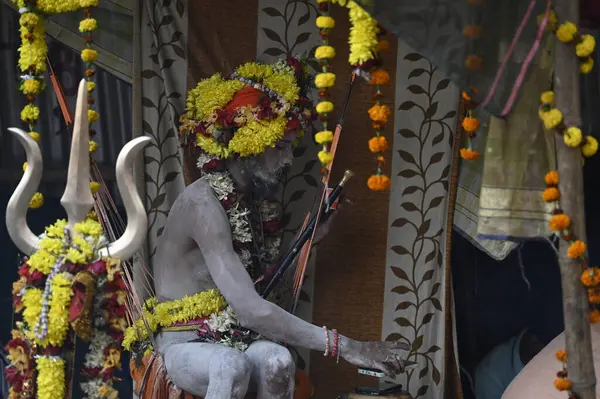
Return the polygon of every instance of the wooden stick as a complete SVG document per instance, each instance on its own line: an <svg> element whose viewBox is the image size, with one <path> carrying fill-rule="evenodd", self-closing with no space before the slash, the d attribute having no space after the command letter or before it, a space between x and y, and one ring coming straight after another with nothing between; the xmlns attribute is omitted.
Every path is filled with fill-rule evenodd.
<svg viewBox="0 0 600 399"><path fill-rule="evenodd" d="M560 241L559 261L562 279L563 303L565 327L565 337L568 360L567 369L574 396L579 399L595 399L596 380L593 361L588 299L586 291L580 280L582 270L578 261L569 259L567 255L568 242ZM582 162L581 149L567 147L561 140L557 144L557 159L559 178L559 188L561 195L561 207L571 220L571 230L578 239L586 242ZM580 73L574 46L557 41L555 52L555 93L557 108L563 112L565 125L570 126L581 126L580 107ZM556 0L555 7L560 22L570 21L579 26L579 0Z"/></svg>

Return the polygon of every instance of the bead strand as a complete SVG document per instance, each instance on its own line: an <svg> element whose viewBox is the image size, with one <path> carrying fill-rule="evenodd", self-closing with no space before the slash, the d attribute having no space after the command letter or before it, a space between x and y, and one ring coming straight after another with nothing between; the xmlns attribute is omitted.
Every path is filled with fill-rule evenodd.
<svg viewBox="0 0 600 399"><path fill-rule="evenodd" d="M321 327L324 329L325 347L324 356L326 357L328 356L330 352L329 333L329 332L326 326Z"/></svg>

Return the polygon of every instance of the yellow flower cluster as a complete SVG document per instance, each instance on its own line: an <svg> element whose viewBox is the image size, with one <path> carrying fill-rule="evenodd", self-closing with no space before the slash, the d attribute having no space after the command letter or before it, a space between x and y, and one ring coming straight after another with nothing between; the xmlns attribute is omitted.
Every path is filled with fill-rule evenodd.
<svg viewBox="0 0 600 399"><path fill-rule="evenodd" d="M37 209L44 205L44 198L42 193L38 192L34 193L34 194L30 200L29 207L33 209Z"/></svg>
<svg viewBox="0 0 600 399"><path fill-rule="evenodd" d="M66 382L66 364L63 359L52 357L41 356L37 360L37 369L38 373L37 380L37 399L51 399L62 398L65 396Z"/></svg>
<svg viewBox="0 0 600 399"><path fill-rule="evenodd" d="M94 255L93 246L85 237L90 237L94 240L98 239L102 233L102 228L99 222L87 219L80 223L75 224L74 228L77 235L74 235L73 242L79 249L75 249L74 247L64 248L62 240L67 223L65 220L61 219L54 224L46 228L46 236L38 243L39 249L28 259L27 263L31 269L39 271L45 275L49 274L57 260L59 255L65 255L70 262L81 264L85 264L91 261Z"/></svg>
<svg viewBox="0 0 600 399"><path fill-rule="evenodd" d="M356 65L362 64L374 58L377 52L378 44L378 40L377 36L379 32L378 22L373 18L361 7L354 1L349 1L347 6L349 9L349 15L351 24L349 40L350 44L350 49L349 64Z"/></svg>
<svg viewBox="0 0 600 399"><path fill-rule="evenodd" d="M80 21L79 30L81 33L90 32L96 30L98 26L97 21L96 19L92 18L87 18Z"/></svg>
<svg viewBox="0 0 600 399"><path fill-rule="evenodd" d="M200 81L196 87L188 92L186 104L186 113L183 119L190 119L200 121L207 117L216 110L222 108L231 101L236 93L244 87L244 83L237 80L226 80L222 78L221 74L217 73L206 79Z"/></svg>
<svg viewBox="0 0 600 399"><path fill-rule="evenodd" d="M25 13L30 17L26 19L21 18L20 23L26 22L29 24L20 26L20 32L22 44L19 48L20 57L18 62L20 70L25 73L34 73L40 75L46 70L46 65L47 45L45 41L45 37L44 20L33 13ZM29 23L36 20L35 26Z"/></svg>
<svg viewBox="0 0 600 399"><path fill-rule="evenodd" d="M594 36L587 34L580 35L577 27L574 23L567 21L555 28L555 33L558 40L564 43L575 43L575 52L580 62L580 72L584 74L591 72L595 63L591 56L595 49L596 44Z"/></svg>
<svg viewBox="0 0 600 399"><path fill-rule="evenodd" d="M50 308L48 316L48 330L47 341L51 346L61 347L65 341L69 328L69 308L73 293L71 285L72 281L71 275L66 273L60 273L51 280L52 291L50 303Z"/></svg>
<svg viewBox="0 0 600 399"><path fill-rule="evenodd" d="M274 71L272 66L253 62L240 65L236 70L239 76L257 81L278 94L290 102L293 103L298 101L300 89L296 82L294 75L287 73L278 73Z"/></svg>
<svg viewBox="0 0 600 399"><path fill-rule="evenodd" d="M268 147L274 147L277 142L283 138L287 123L285 116L281 116L271 120L260 120L251 121L237 130L234 136L230 141L228 145L229 151L238 154L243 157L260 154Z"/></svg>
<svg viewBox="0 0 600 399"><path fill-rule="evenodd" d="M144 316L136 320L134 326L128 327L124 334L123 347L130 352L134 343L146 340L149 334L145 324L147 323L153 333L157 332L160 327L168 327L180 322L187 322L199 318L206 317L223 309L227 304L224 298L218 290L209 290L207 291L198 293L191 296L186 296L180 299L159 304L156 298L151 298L146 301L144 312Z"/></svg>

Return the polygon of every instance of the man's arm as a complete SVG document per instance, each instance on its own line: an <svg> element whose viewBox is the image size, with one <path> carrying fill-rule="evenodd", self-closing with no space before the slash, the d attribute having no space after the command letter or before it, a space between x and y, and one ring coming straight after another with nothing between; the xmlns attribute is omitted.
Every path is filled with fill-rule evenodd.
<svg viewBox="0 0 600 399"><path fill-rule="evenodd" d="M253 283L232 246L231 230L227 216L220 203L210 192L197 198L189 199L193 203L189 205L192 237L199 247L212 277L221 292L238 317L241 324L245 327L274 340L319 351L325 351L325 337L323 329L302 320L285 311L279 307L260 297L256 291ZM359 343L340 336L342 340L342 347L349 349Z"/></svg>

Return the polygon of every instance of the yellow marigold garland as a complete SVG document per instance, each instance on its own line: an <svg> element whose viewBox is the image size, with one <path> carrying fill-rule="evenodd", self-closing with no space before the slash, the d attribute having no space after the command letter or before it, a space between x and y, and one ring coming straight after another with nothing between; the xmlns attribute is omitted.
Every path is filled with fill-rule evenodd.
<svg viewBox="0 0 600 399"><path fill-rule="evenodd" d="M593 136L584 136L580 128L573 126L565 126L563 115L559 109L555 108L554 91L547 91L542 93L540 97L541 105L538 113L540 118L543 122L545 129L550 130L555 130L557 134L562 135L564 143L568 146L574 148L580 147L583 157L591 157L598 151L598 142Z"/></svg>
<svg viewBox="0 0 600 399"><path fill-rule="evenodd" d="M41 141L39 133L33 130L39 118L40 110L35 104L36 98L45 89L44 74L46 70L47 46L45 39L44 14L56 14L76 11L83 8L85 17L80 23L79 30L83 33L86 44L86 48L82 50L82 59L86 64L85 76L88 81L88 103L90 107L95 103L92 96L95 86L92 80L95 73L92 62L96 60L98 55L96 50L91 49L91 32L97 29L97 21L91 17L91 8L97 6L99 0L12 0L18 7L21 15L19 19L21 43L19 50L19 55L18 65L22 73L19 90L26 96L28 103L21 112L20 117L28 126L30 136L37 142ZM30 208L40 208L44 202L42 193L36 192L30 201ZM89 110L89 120L91 124L98 119L98 113L94 110Z"/></svg>
<svg viewBox="0 0 600 399"><path fill-rule="evenodd" d="M226 301L219 291L214 289L195 294L191 296L186 296L180 299L167 302L159 303L155 297L149 298L146 302L144 308L144 316L137 319L134 325L127 328L122 345L126 350L131 351L134 344L147 340L149 335L147 324L153 334L161 327L169 327L178 322L186 322L203 317L206 317L218 312L227 306Z"/></svg>
<svg viewBox="0 0 600 399"><path fill-rule="evenodd" d="M59 220L54 224L47 227L44 235L39 242L38 249L19 270L20 278L13 286L13 295L20 297L21 307L15 306L15 312L21 312L24 323L17 321L17 330L13 330L13 338L7 347L10 355L11 367L15 367L25 381L20 391L11 390L11 397L16 398L28 389L35 389L35 398L51 399L64 396L66 388L66 363L59 355L70 329L69 308L73 294L73 274L68 271L61 271L65 266L59 261L64 257L85 267L97 259L96 246L102 234L102 228L99 222L87 219L74 226L70 241L65 241L65 228L68 223L64 220ZM106 260L106 272L106 279L113 282L118 272L119 260ZM118 363L111 364L105 363L105 367L120 368L120 351L116 349L104 356L112 356ZM29 382L33 375L29 365L37 370L36 384L34 388ZM46 288L50 288L48 299L44 290L30 285L35 284L43 286L46 277ZM112 389L112 377L104 382L106 393ZM48 306L47 321L43 321L44 306ZM39 332L44 330L45 325L46 337L38 336ZM38 283L27 283L30 278ZM62 267L54 270L55 264ZM26 354L24 348L30 348ZM116 270L112 265L118 265Z"/></svg>
<svg viewBox="0 0 600 399"><path fill-rule="evenodd" d="M65 396L66 384L66 364L64 360L58 357L41 356L36 360L38 373L37 380L37 399L51 399L62 398Z"/></svg>
<svg viewBox="0 0 600 399"><path fill-rule="evenodd" d="M593 70L594 62L591 56L595 49L596 44L594 36L587 34L580 34L576 25L568 20L559 24L556 13L552 10L549 17L548 29L552 31L560 42L573 45L575 48L575 53L579 60L581 73L586 74ZM538 23L542 20L538 17Z"/></svg>
<svg viewBox="0 0 600 399"><path fill-rule="evenodd" d="M318 158L323 166L329 164L333 158L330 150L330 146L334 138L334 135L329 126L329 115L334 109L334 104L329 99L330 96L329 89L335 85L335 74L329 72L330 64L330 60L335 57L335 49L329 45L328 39L329 31L335 27L335 20L329 14L329 0L325 1L319 1L318 5L321 15L316 18L316 26L320 29L321 45L315 50L315 56L319 61L322 71L315 76L315 85L319 90L320 102L317 104L316 109L323 128L315 134L315 141L322 147L318 153Z"/></svg>

